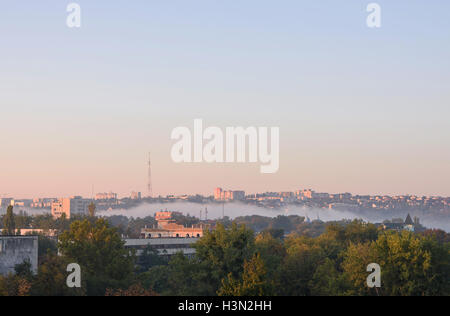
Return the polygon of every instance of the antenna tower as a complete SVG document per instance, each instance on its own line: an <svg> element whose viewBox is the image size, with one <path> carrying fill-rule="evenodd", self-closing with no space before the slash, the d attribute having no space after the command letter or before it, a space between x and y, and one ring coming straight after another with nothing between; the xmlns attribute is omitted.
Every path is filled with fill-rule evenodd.
<svg viewBox="0 0 450 316"><path fill-rule="evenodd" d="M151 175L152 177L151 168L151 153L149 153L148 168L148 195L151 199L153 197L152 186L152 182Z"/></svg>

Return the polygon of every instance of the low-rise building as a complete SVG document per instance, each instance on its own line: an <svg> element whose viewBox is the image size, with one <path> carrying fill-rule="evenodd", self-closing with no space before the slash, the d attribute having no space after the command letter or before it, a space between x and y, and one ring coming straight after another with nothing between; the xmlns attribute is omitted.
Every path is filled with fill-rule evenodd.
<svg viewBox="0 0 450 316"><path fill-rule="evenodd" d="M15 272L15 266L23 263L27 260L31 265L31 270L35 273L37 273L38 261L38 236L0 236L0 275L5 275Z"/></svg>
<svg viewBox="0 0 450 316"><path fill-rule="evenodd" d="M24 228L20 229L16 229L15 231L15 235L19 236L36 235L42 235L48 237L56 237L58 234L58 230L54 229L39 229L27 228ZM4 229L0 229L0 234L2 234L3 230Z"/></svg>
<svg viewBox="0 0 450 316"><path fill-rule="evenodd" d="M158 222L157 227L151 228L145 228L141 230L141 239L124 239L125 243L125 247L137 250L137 254L139 257L148 246L158 251L159 255L164 256L171 256L181 252L187 256L193 256L195 253L195 248L193 246L203 235L205 229L209 229L209 225L195 225L191 227L185 227L182 225L177 224L173 218L174 212L163 211L155 213L155 218Z"/></svg>
<svg viewBox="0 0 450 316"><path fill-rule="evenodd" d="M138 256L142 255L142 252L149 246L158 251L160 256L171 256L181 252L187 256L193 256L195 253L195 249L193 248L193 244L198 241L198 238L167 238L161 237L163 238L141 239L124 239L126 248L136 249L136 255Z"/></svg>
<svg viewBox="0 0 450 316"><path fill-rule="evenodd" d="M208 228L204 225L194 225L190 227L186 227L182 225L177 224L173 219L173 212L164 211L162 212L156 212L155 218L158 223L157 227L153 228L145 228L141 230L141 239L168 238L199 238L203 236L204 230Z"/></svg>
<svg viewBox="0 0 450 316"><path fill-rule="evenodd" d="M403 223L403 221L398 221L394 219L392 221L381 224L381 227L385 230L407 231L409 231L413 232L418 231L422 228L419 218L414 218L414 222L412 219L410 215L411 214L408 214L406 219Z"/></svg>

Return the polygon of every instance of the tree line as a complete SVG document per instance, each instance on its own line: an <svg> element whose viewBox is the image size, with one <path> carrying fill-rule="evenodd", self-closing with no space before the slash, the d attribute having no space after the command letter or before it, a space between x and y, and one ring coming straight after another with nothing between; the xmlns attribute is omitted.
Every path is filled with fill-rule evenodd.
<svg viewBox="0 0 450 316"><path fill-rule="evenodd" d="M419 296L450 295L450 235L440 230L429 230L422 233L383 231L374 225L359 221L323 224L323 231L319 234L294 230L287 236L282 228L287 219L279 218L271 224L260 226L257 233L250 227L256 223L244 224L227 220L220 222L194 245L197 253L192 257L187 257L180 253L168 259L159 256L157 250L147 247L139 258L133 250L125 248L122 236L125 229L129 229L130 220L109 220L92 216L82 218L53 220L51 225L60 225L61 231L57 241L43 236L39 236L39 262L37 275L31 273L30 264L26 262L16 266L16 274L0 277L0 295L34 295L63 296L67 295L118 296L141 295L202 296L346 296L386 295ZM66 284L68 274L66 270L68 263L78 263L81 267L82 288L68 288ZM368 273L365 268L371 263L378 263L381 268L381 289L369 288L366 283ZM11 222L17 228L26 216L9 213L2 218L2 226L11 228ZM139 222L138 227L154 220L149 218ZM301 222L294 219L294 226L303 227ZM258 224L266 220L257 219Z"/></svg>

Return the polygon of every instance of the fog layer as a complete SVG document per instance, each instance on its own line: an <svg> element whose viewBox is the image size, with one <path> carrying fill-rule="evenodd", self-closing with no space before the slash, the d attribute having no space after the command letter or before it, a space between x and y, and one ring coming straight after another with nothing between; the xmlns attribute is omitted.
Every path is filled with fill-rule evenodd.
<svg viewBox="0 0 450 316"><path fill-rule="evenodd" d="M308 217L312 220L319 219L326 222L332 221L360 219L374 223L378 223L395 218L406 218L408 211L381 211L375 210L360 212L355 212L342 210L314 209L299 207L290 205L283 209L270 209L239 203L226 203L223 210L222 204L200 204L185 202L179 202L167 204L143 204L137 207L129 209L119 209L99 212L98 215L104 216L121 215L134 218L141 217L152 216L158 211L163 210L176 211L188 215L197 217L206 218L206 209L208 219L221 219L223 214L234 220L236 217L256 215L268 217L276 217L280 215L296 215ZM445 214L432 214L421 211L412 211L408 213L413 217L418 216L422 224L428 228L433 228L442 229L448 232L450 231L450 217Z"/></svg>

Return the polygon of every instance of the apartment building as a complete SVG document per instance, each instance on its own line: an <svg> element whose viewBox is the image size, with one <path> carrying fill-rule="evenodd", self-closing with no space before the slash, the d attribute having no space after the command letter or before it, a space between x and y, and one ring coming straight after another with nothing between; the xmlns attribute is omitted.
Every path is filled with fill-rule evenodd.
<svg viewBox="0 0 450 316"><path fill-rule="evenodd" d="M91 201L83 198L79 196L72 196L74 197L60 199L57 201L52 203L51 210L53 218L60 218L64 214L67 219L74 215L88 215L89 213L88 207Z"/></svg>

